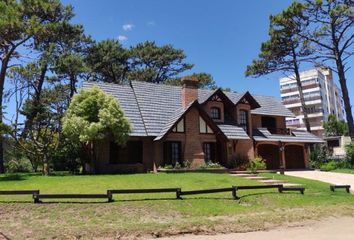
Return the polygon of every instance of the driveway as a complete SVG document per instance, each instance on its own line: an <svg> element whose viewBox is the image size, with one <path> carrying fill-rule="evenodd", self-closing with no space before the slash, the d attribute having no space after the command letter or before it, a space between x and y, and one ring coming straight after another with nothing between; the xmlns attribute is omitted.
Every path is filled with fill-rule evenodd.
<svg viewBox="0 0 354 240"><path fill-rule="evenodd" d="M310 221L302 223L299 227L281 227L267 231L263 231L242 233L237 233L214 235L210 236L202 235L199 236L191 235L178 236L174 237L161 238L161 240L245 240L243 239L252 240L285 240L304 240L302 239L311 240L353 240L354 232L354 218L346 217L339 218L331 218L319 221Z"/></svg>
<svg viewBox="0 0 354 240"><path fill-rule="evenodd" d="M315 171L286 171L285 174L286 175L305 178L313 180L316 180L329 183L332 184L343 185L351 185L351 186L350 190L353 195L354 193L354 174L338 173L331 172Z"/></svg>

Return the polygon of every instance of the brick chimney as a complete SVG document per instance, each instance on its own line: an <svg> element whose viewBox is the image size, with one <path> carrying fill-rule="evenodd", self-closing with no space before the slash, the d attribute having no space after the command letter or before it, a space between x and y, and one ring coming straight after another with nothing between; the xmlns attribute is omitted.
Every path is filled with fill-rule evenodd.
<svg viewBox="0 0 354 240"><path fill-rule="evenodd" d="M192 102L198 99L198 79L194 77L190 76L186 76L181 79L182 85L182 104L183 108L185 108Z"/></svg>

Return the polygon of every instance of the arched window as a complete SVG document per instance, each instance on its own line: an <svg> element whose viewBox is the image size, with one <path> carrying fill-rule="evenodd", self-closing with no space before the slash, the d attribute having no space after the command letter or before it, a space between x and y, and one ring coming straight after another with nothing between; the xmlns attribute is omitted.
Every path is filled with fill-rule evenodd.
<svg viewBox="0 0 354 240"><path fill-rule="evenodd" d="M220 108L216 107L211 107L210 111L211 115L212 120L213 119L217 119L215 120L221 119L221 113Z"/></svg>

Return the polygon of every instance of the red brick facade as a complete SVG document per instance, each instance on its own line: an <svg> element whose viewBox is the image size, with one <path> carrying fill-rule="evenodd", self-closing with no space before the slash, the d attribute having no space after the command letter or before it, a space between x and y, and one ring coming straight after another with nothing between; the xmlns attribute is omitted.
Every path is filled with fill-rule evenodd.
<svg viewBox="0 0 354 240"><path fill-rule="evenodd" d="M258 155L258 149L260 145L274 145L278 148L272 153L275 159L283 159L278 165L285 167L288 165L297 166L303 166L300 164L297 165L292 162L287 162L284 156L288 156L289 161L293 161L287 151L302 151L303 159L300 159L305 167L308 167L308 146L303 143L288 143L281 145L278 141L270 142L256 142L252 139L253 129L262 127L262 115L251 114L252 107L250 103L244 101L234 105L224 101L222 96L217 96L201 104L197 103L189 108L179 120L184 122L184 132L174 132L172 129L178 122L159 140L154 140L154 137L131 137L128 141L137 141L141 142L142 149L136 149L142 152L142 156L134 163L123 164L117 163L112 164L112 145L108 139L95 144L96 161L93 167L96 173L137 172L143 172L157 170L155 168L166 165L166 143L178 143L175 147L174 151L181 152L181 161L185 163L188 161L192 169L205 164L206 153L204 148L205 144L217 148L209 149L209 154L215 154L217 162L227 167L234 167L243 162L248 161ZM250 139L227 139L217 126L217 124L226 122L226 112L230 114L229 118L233 119L234 123L239 123L240 111L247 112L247 133ZM183 85L181 95L182 106L186 108L198 99L198 93L197 82L193 79L183 79ZM274 118L276 128L285 128L285 117L275 116L270 116ZM220 118L211 120L211 108L218 108L220 111ZM116 152L120 153L119 157L131 157L120 151L127 151L119 148ZM201 129L205 121L205 129L208 128L207 132L202 132ZM301 146L299 148L288 146ZM280 151L283 146L284 152Z"/></svg>

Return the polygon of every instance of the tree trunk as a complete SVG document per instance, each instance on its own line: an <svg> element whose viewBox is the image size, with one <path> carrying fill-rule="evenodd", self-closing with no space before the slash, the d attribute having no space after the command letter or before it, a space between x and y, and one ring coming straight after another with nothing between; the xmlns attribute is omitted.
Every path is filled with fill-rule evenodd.
<svg viewBox="0 0 354 240"><path fill-rule="evenodd" d="M354 133L353 118L348 90L346 82L345 73L343 65L341 59L337 59L336 62L337 69L338 75L339 80L342 92L345 110L346 114L347 123L348 125L349 135L353 140L354 136Z"/></svg>
<svg viewBox="0 0 354 240"><path fill-rule="evenodd" d="M303 94L301 80L299 71L299 67L297 61L295 50L294 48L292 49L293 55L293 59L294 71L297 85L299 93L299 95L302 111L304 116L303 120L305 124L306 130L311 133L311 129L307 113L306 108L305 100Z"/></svg>
<svg viewBox="0 0 354 240"><path fill-rule="evenodd" d="M73 76L71 76L70 79L70 100L77 91L76 90L76 78Z"/></svg>
<svg viewBox="0 0 354 240"><path fill-rule="evenodd" d="M43 174L44 176L48 176L49 174L49 164L48 157L45 153L43 157L44 158L43 161Z"/></svg>
<svg viewBox="0 0 354 240"><path fill-rule="evenodd" d="M41 95L45 78L47 70L48 70L48 65L46 64L44 65L43 65L41 69L41 73L39 77L37 86L36 86L34 99L33 104L34 107L35 105L35 108L31 110L31 111L27 117L25 123L21 137L26 138L29 131L32 128L33 122L35 118L38 113L38 108L36 108L40 103L41 99Z"/></svg>
<svg viewBox="0 0 354 240"><path fill-rule="evenodd" d="M0 124L4 123L3 122L3 96L4 86L7 68L8 68L8 64L10 59L10 55L6 55L3 60L0 71ZM4 173L5 171L4 164L4 160L3 145L4 137L1 133L0 136L0 173Z"/></svg>

